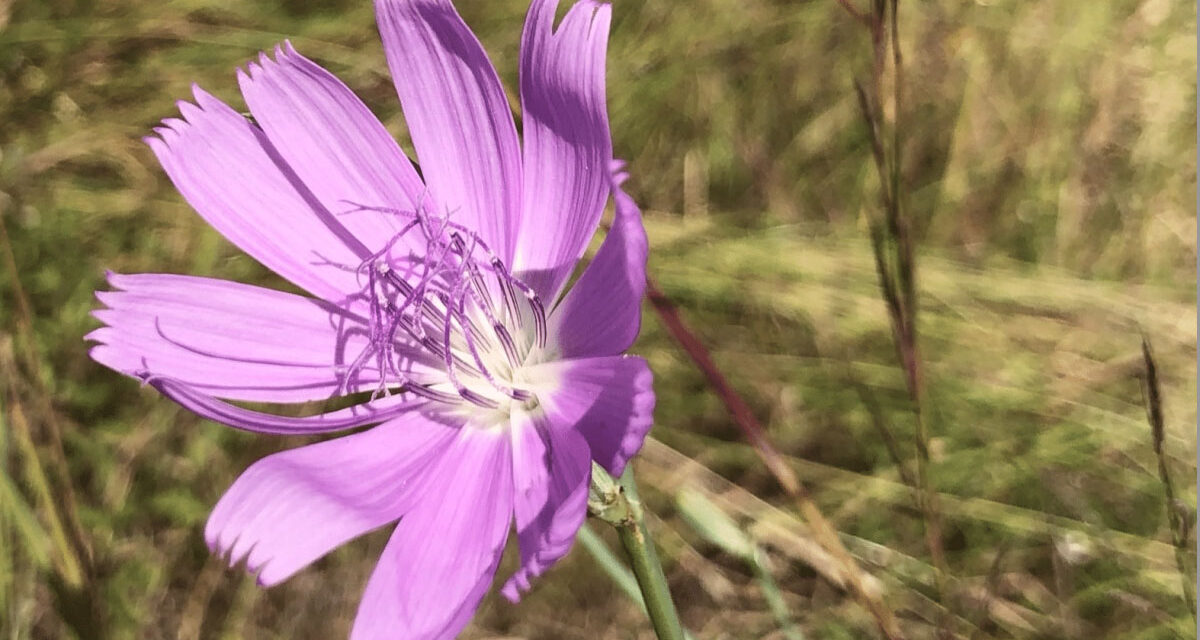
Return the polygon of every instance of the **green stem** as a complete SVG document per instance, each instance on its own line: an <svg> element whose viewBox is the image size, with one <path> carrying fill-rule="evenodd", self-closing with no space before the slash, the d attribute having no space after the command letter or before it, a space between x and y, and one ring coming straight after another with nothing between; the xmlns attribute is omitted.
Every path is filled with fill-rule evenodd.
<svg viewBox="0 0 1200 640"><path fill-rule="evenodd" d="M613 525L628 556L652 625L659 640L684 640L685 636L660 562L652 540L649 535L631 466L627 467L617 482L597 465L593 464L592 481L589 498L589 509L592 514Z"/></svg>
<svg viewBox="0 0 1200 640"><path fill-rule="evenodd" d="M683 640L683 631L665 576L654 545L647 528L631 466L627 466L619 481L632 508L633 521L617 528L619 538L630 559L633 570L643 594L649 616L659 640Z"/></svg>

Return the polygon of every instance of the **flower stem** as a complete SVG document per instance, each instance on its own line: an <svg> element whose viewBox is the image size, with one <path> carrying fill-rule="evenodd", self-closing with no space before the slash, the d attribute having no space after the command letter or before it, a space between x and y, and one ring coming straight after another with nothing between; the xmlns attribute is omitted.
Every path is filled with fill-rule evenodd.
<svg viewBox="0 0 1200 640"><path fill-rule="evenodd" d="M629 557L633 572L641 591L649 618L659 640L684 640L685 636L660 562L652 540L649 535L631 466L628 465L618 481L597 465L593 464L592 479L589 495L589 512L614 526L622 545Z"/></svg>

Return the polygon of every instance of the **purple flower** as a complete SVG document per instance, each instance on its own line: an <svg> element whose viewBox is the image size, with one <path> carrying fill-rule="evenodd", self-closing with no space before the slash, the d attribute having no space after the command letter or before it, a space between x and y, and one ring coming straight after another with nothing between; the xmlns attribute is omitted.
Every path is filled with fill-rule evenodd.
<svg viewBox="0 0 1200 640"><path fill-rule="evenodd" d="M612 157L605 103L604 67L611 7L589 0L576 3L555 28L556 0L534 0L523 32L520 63L523 145L519 141L504 91L482 47L447 0L377 0L378 25L421 168L420 175L382 125L344 84L286 44L237 74L253 123L200 88L147 141L183 196L219 233L314 298L219 280L167 274L110 275L91 352L98 362L140 379L199 415L245 430L277 434L318 434L374 425L370 429L266 457L250 467L220 500L205 527L212 550L246 565L264 586L278 584L345 541L399 521L364 591L352 638L446 638L462 630L491 583L514 520L522 563L502 589L512 601L568 550L583 519L592 460L618 475L651 426L652 376L644 360L623 354L638 333L647 246L638 208L619 186L623 177ZM360 402L349 408L296 419L248 409L229 402L297 403L350 395ZM596 257L569 291L562 291L595 230L610 192L617 214Z"/></svg>

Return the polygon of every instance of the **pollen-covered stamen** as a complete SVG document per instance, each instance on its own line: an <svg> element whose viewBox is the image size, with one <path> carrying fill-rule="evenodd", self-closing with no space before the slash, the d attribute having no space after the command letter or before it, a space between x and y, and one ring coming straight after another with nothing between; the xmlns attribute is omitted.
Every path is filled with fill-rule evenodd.
<svg viewBox="0 0 1200 640"><path fill-rule="evenodd" d="M451 398L494 410L509 400L523 402L533 398L530 392L512 385L511 379L533 349L546 345L545 308L532 288L513 275L477 234L445 217L433 216L419 208L413 211L356 205L357 209L383 212L405 219L398 232L360 265L357 271L363 289L357 297L367 303L368 344L349 367L348 381L370 362L381 376L373 396L388 395L397 389L440 400ZM427 353L444 367L442 382L417 384L408 376L404 355L411 357L413 348ZM526 330L532 318L533 331Z"/></svg>

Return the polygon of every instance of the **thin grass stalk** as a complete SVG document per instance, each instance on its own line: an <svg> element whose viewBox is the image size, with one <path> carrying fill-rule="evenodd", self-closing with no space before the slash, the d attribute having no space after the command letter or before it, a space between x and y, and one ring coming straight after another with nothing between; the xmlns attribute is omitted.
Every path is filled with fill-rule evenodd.
<svg viewBox="0 0 1200 640"><path fill-rule="evenodd" d="M5 491L11 486L8 444L8 429L4 415L4 407L0 403L0 611L4 614L0 623L0 633L5 637L17 636L16 628L9 630L9 625L16 626L16 600L14 587L16 583L16 559L17 549L13 542L15 535L10 535L8 511L17 507L16 503L19 498L15 491Z"/></svg>
<svg viewBox="0 0 1200 640"><path fill-rule="evenodd" d="M1161 391L1157 373L1157 367L1149 339L1142 335L1142 352L1145 365L1144 394L1148 420L1151 427L1153 448L1156 455L1159 479L1165 494L1167 516L1175 552L1175 559L1179 570L1184 598L1194 620L1197 616L1195 583L1189 560L1191 548L1188 542L1190 523L1181 513L1186 509L1179 504L1164 452L1165 428L1161 402Z"/></svg>
<svg viewBox="0 0 1200 640"><path fill-rule="evenodd" d="M984 597L979 602L976 613L969 618L970 623L975 627L969 640L978 640L983 633L982 626L988 615L988 609L989 601L997 594L1003 565L1011 547L1006 541L998 549L990 565L986 580Z"/></svg>
<svg viewBox="0 0 1200 640"><path fill-rule="evenodd" d="M883 411L868 387L851 372L847 372L847 378L850 384L855 390L861 401L866 408L870 417L872 425L879 434L902 482L909 487L915 487L917 482L900 451L898 440L888 425Z"/></svg>
<svg viewBox="0 0 1200 640"><path fill-rule="evenodd" d="M888 311L894 342L903 372L915 419L916 476L917 502L924 524L926 545L938 574L938 588L942 601L946 600L948 587L940 508L929 478L929 432L924 407L924 387L917 328L917 294L914 244L910 220L904 205L902 173L903 123L903 58L899 42L898 0L874 0L867 25L871 36L873 57L872 76L873 93L869 95L860 82L855 81L855 89L868 132L872 153L880 180L883 222L872 216L869 226L871 243L883 298ZM883 146L883 81L889 48L892 62L892 116L890 144Z"/></svg>
<svg viewBox="0 0 1200 640"><path fill-rule="evenodd" d="M678 342L704 375L755 452L786 493L795 500L802 516L812 527L816 542L842 565L851 594L872 616L882 634L890 640L900 640L904 637L893 615L880 594L866 588L862 569L842 544L837 531L815 503L808 491L775 447L745 401L727 381L709 354L708 350L683 320L674 304L648 275L646 286L646 296L669 334Z"/></svg>
<svg viewBox="0 0 1200 640"><path fill-rule="evenodd" d="M775 618L781 634L788 640L804 640L804 635L793 619L782 591L772 575L769 557L757 540L720 507L698 492L690 489L683 489L676 493L676 505L678 512L697 534L726 553L742 560L754 575L769 610Z"/></svg>
<svg viewBox="0 0 1200 640"><path fill-rule="evenodd" d="M33 316L27 295L21 283L12 244L2 217L0 215L0 245L3 249L4 260L11 277L10 281L15 301L17 331L23 358L26 362L38 410L42 414L40 423L48 441L51 461L60 498L51 508L60 509L77 556L86 575L90 568L92 554L90 545L79 518L76 498L63 443L62 432L48 392L43 385L39 358L34 348Z"/></svg>
<svg viewBox="0 0 1200 640"><path fill-rule="evenodd" d="M754 554L749 564L757 579L767 605L779 626L780 632L787 640L805 640L806 636L792 618L789 608L778 585L773 576L765 553L757 544L754 549Z"/></svg>
<svg viewBox="0 0 1200 640"><path fill-rule="evenodd" d="M635 577L608 548L598 534L585 523L578 531L576 539L593 558L597 564L619 589L645 613L646 609L645 602Z"/></svg>
<svg viewBox="0 0 1200 640"><path fill-rule="evenodd" d="M39 461L39 456L30 434L29 426L24 414L17 402L9 402L9 422L16 446L22 458L26 479L43 511L52 547L57 552L52 555L52 561L63 582L71 588L78 589L82 587L84 579L82 564L70 542L56 504L56 499L46 475Z"/></svg>

